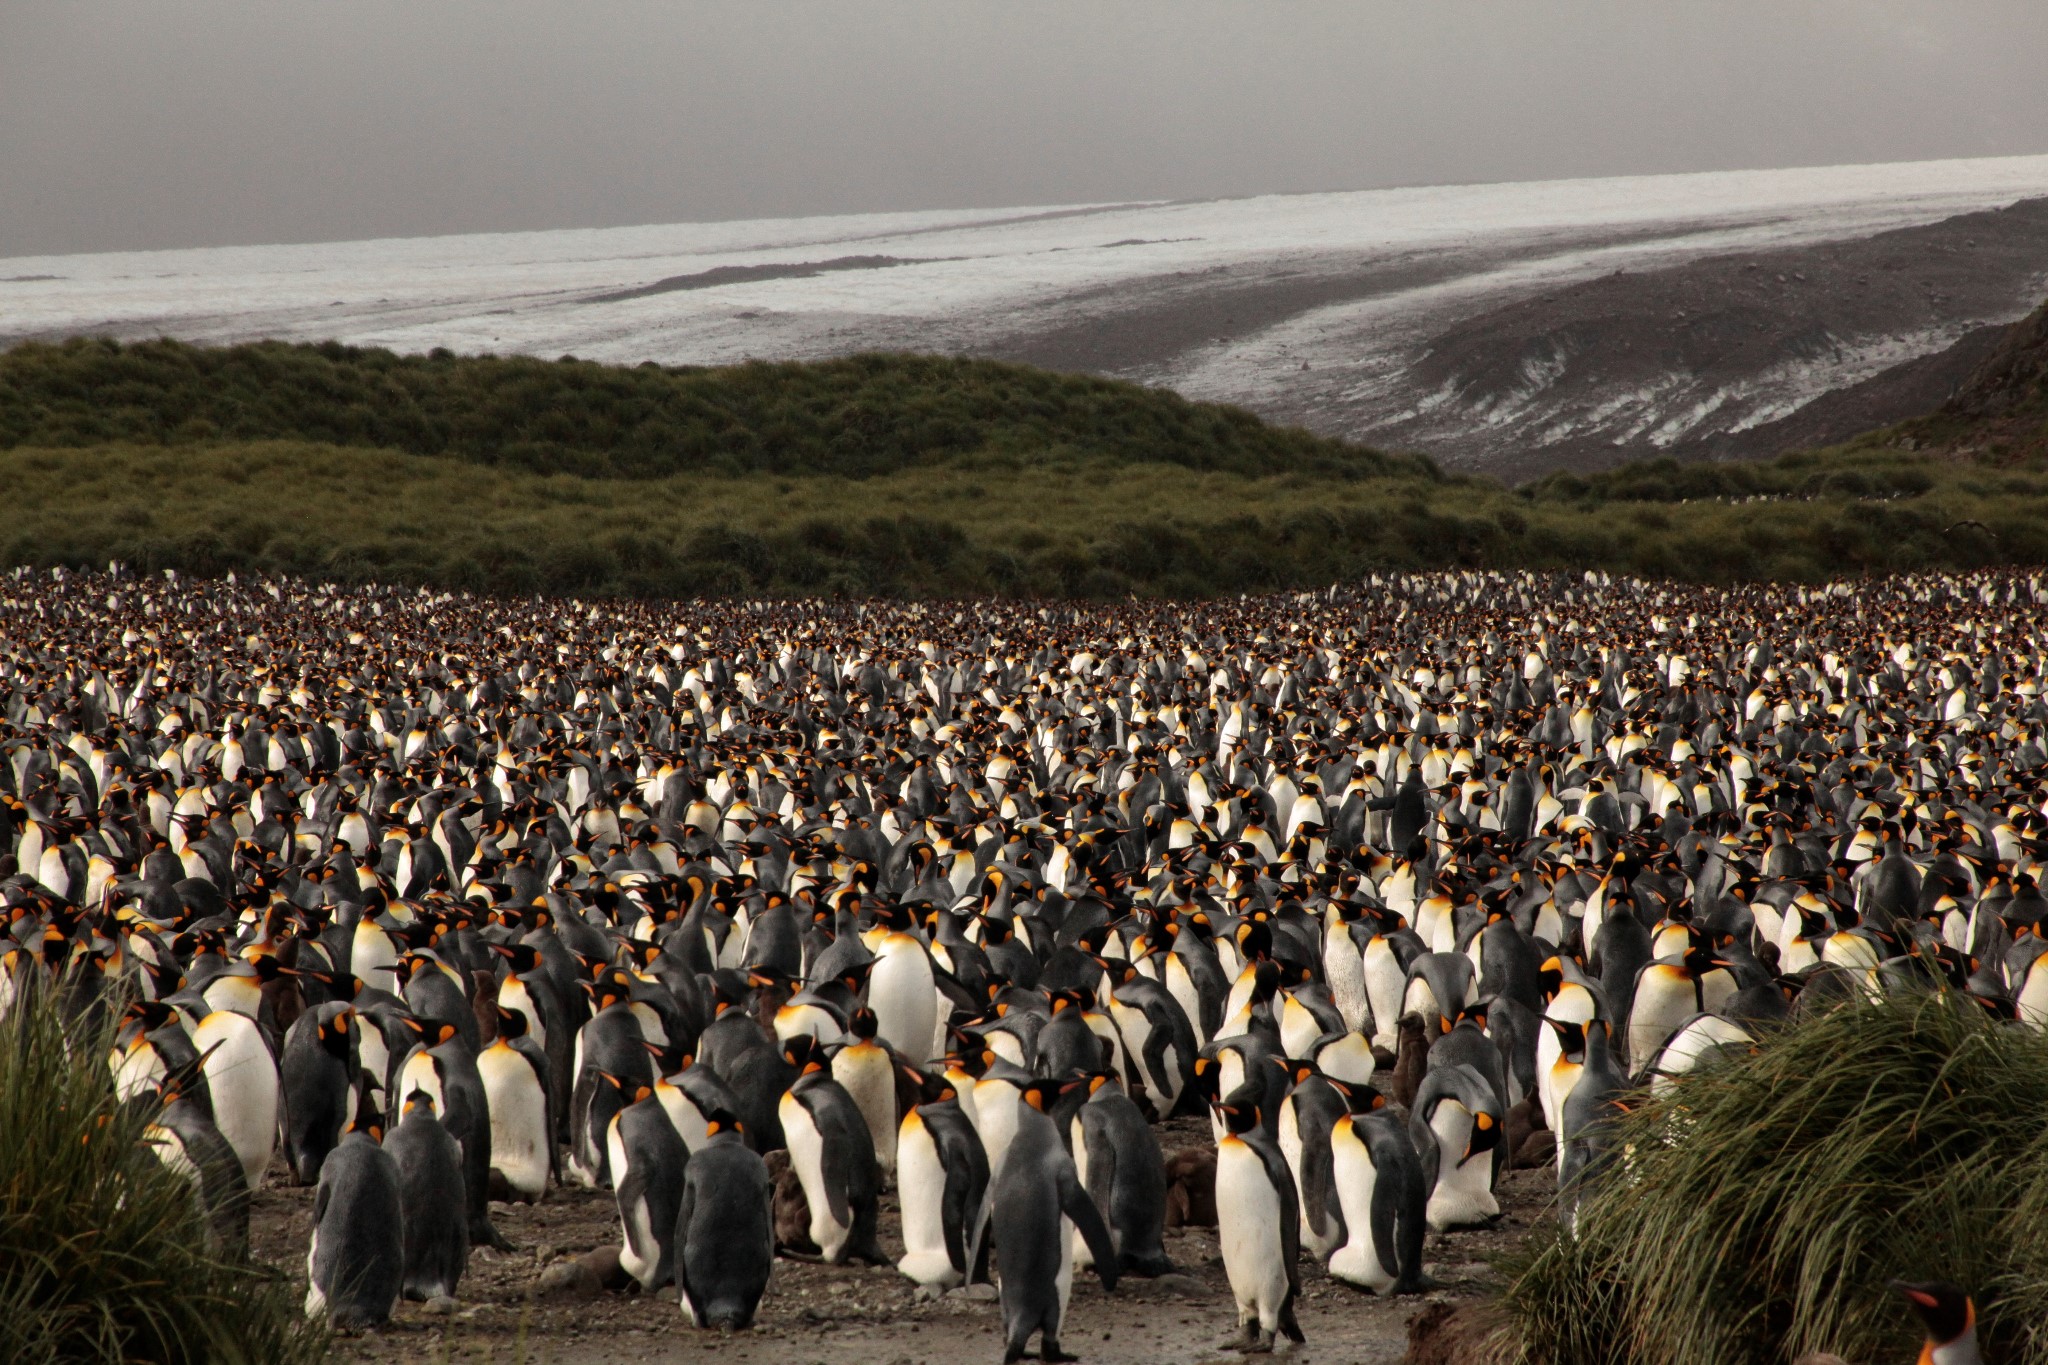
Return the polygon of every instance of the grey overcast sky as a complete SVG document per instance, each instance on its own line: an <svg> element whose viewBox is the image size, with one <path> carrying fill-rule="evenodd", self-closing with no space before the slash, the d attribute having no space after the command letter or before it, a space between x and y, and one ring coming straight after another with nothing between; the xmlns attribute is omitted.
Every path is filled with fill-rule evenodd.
<svg viewBox="0 0 2048 1365"><path fill-rule="evenodd" d="M2048 152L2048 4L2041 0L661 0L0 0L0 256L904 209L998 206Z"/></svg>

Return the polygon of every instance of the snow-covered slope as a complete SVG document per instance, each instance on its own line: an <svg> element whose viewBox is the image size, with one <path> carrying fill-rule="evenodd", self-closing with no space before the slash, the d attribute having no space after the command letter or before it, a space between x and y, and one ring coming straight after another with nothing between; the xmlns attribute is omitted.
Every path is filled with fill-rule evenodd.
<svg viewBox="0 0 2048 1365"><path fill-rule="evenodd" d="M625 362L722 363L748 358L811 358L870 349L913 349L1006 356L1157 381L1340 434L1401 439L1459 463L1496 464L1494 445L1459 443L1455 386L1441 423L1413 420L1443 382L1423 386L1420 365L1435 337L1478 315L1623 269L1632 274L1716 254L1832 243L2048 194L2048 156L1266 197L1231 201L920 213L0 260L0 342L86 333L213 340L332 338L405 350L514 351ZM1988 317L1940 318L1909 335L1850 338L1751 386L1776 413L1805 393L1864 378L1879 359L1912 357ZM1694 384L1671 382L1673 411L1659 407L1655 375L1627 426L1640 434L1681 429L1702 400Z"/></svg>

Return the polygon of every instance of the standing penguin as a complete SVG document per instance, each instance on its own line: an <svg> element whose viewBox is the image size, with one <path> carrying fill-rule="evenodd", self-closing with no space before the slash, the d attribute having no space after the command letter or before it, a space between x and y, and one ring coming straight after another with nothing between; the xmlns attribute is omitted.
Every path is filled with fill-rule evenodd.
<svg viewBox="0 0 2048 1365"><path fill-rule="evenodd" d="M885 908L876 918L887 929L874 948L875 959L867 979L867 1004L877 1017L879 1037L911 1065L920 1065L933 1053L940 1023L937 985L930 953L923 941L908 930L909 914L902 906Z"/></svg>
<svg viewBox="0 0 2048 1365"><path fill-rule="evenodd" d="M876 1265L888 1263L876 1242L880 1174L866 1120L847 1091L829 1075L816 1039L800 1033L784 1043L784 1056L799 1074L779 1103L778 1114L792 1165L798 1176L810 1210L809 1234L827 1263L838 1264L852 1258Z"/></svg>
<svg viewBox="0 0 2048 1365"><path fill-rule="evenodd" d="M1070 1120L1071 1147L1079 1177L1102 1214L1117 1248L1119 1270L1148 1277L1171 1274L1174 1265L1162 1247L1168 1183L1159 1142L1135 1102L1121 1089L1114 1072L1103 1071L1088 1078L1089 1095ZM1077 1238L1076 1259L1082 1269L1092 1266L1084 1239Z"/></svg>
<svg viewBox="0 0 2048 1365"><path fill-rule="evenodd" d="M1609 1122L1621 1111L1617 1100L1627 1091L1628 1078L1612 1054L1611 1034L1605 1020L1594 1020L1585 1026L1583 1035L1584 1061L1580 1077L1561 1107L1558 1135L1559 1183L1561 1211L1568 1226L1575 1226L1588 1183L1605 1166L1611 1147Z"/></svg>
<svg viewBox="0 0 2048 1365"><path fill-rule="evenodd" d="M1089 1247L1105 1291L1113 1292L1119 1276L1116 1253L1105 1223L1081 1183L1074 1162L1047 1112L1059 1094L1055 1082L1034 1081L1021 1088L1014 1132L996 1177L990 1215L998 1265L1005 1338L1005 1365L1022 1358L1031 1336L1040 1335L1040 1359L1051 1362L1075 1360L1059 1348L1059 1337L1073 1278L1073 1231L1078 1230Z"/></svg>
<svg viewBox="0 0 2048 1365"><path fill-rule="evenodd" d="M642 1087L631 1097L633 1102L612 1117L606 1137L624 1240L619 1263L648 1293L673 1280L673 1240L689 1152L651 1087Z"/></svg>
<svg viewBox="0 0 2048 1365"><path fill-rule="evenodd" d="M544 1196L549 1176L555 1171L554 1100L549 1087L551 1072L547 1052L528 1035L529 1015L499 1006L496 1011L498 1037L478 1055L477 1065L490 1117L491 1144L490 1195L496 1199L536 1203Z"/></svg>
<svg viewBox="0 0 2048 1365"><path fill-rule="evenodd" d="M1237 1306L1241 1334L1223 1347L1246 1352L1270 1352L1278 1333L1299 1344L1304 1338L1293 1311L1299 1288L1300 1217L1295 1183L1275 1139L1260 1124L1259 1093L1248 1086L1234 1092L1216 1107L1226 1132L1218 1144L1215 1192L1221 1253Z"/></svg>
<svg viewBox="0 0 2048 1365"><path fill-rule="evenodd" d="M694 1326L731 1331L749 1328L770 1276L774 1253L771 1207L772 1182L762 1158L747 1146L739 1121L730 1110L716 1109L706 1118L706 1141L691 1157L685 1170L674 1234L675 1268L682 1306Z"/></svg>
<svg viewBox="0 0 2048 1365"><path fill-rule="evenodd" d="M232 1010L216 1010L206 1015L192 1034L212 1102L215 1125L238 1154L249 1189L257 1189L274 1153L277 1138L280 1088L276 1061L254 1018Z"/></svg>
<svg viewBox="0 0 2048 1365"><path fill-rule="evenodd" d="M1351 1096L1318 1072L1312 1062L1291 1063L1294 1086L1281 1105L1277 1138L1296 1183L1301 1236L1316 1259L1325 1262L1345 1239L1345 1229L1332 1182L1330 1135L1334 1124L1351 1110ZM1369 1086L1365 1093L1377 1096Z"/></svg>
<svg viewBox="0 0 2048 1365"><path fill-rule="evenodd" d="M492 1160L490 1114L476 1055L452 1024L438 1025L438 1043L415 1048L401 1066L398 1093L407 1094L418 1088L436 1099L436 1109L449 1132L461 1146L463 1182L472 1243L509 1251L511 1246L490 1221L488 1205L489 1175Z"/></svg>
<svg viewBox="0 0 2048 1365"><path fill-rule="evenodd" d="M325 1155L335 1146L350 1115L352 1086L359 1076L353 1008L346 1004L329 1002L299 1016L285 1036L281 1066L286 1158L295 1185L316 1184Z"/></svg>
<svg viewBox="0 0 2048 1365"><path fill-rule="evenodd" d="M831 1075L853 1099L867 1125L881 1170L886 1178L895 1171L898 1121L896 1091L896 1061L889 1047L877 1040L877 1016L870 1010L863 1008L855 1010L848 1023L849 1041L833 1052L830 1065Z"/></svg>
<svg viewBox="0 0 2048 1365"><path fill-rule="evenodd" d="M970 1262L990 1177L988 1158L978 1134L960 1106L957 1091L943 1076L923 1077L920 1102L908 1110L899 1127L898 1144L902 1230L906 1253L896 1268L919 1285L923 1295L935 1297L964 1282L972 1274L986 1274Z"/></svg>
<svg viewBox="0 0 2048 1365"><path fill-rule="evenodd" d="M438 1116L433 1098L424 1091L416 1090L406 1096L401 1119L384 1141L384 1150L396 1164L404 1214L404 1298L417 1301L454 1297L467 1265L470 1240L463 1191L462 1149Z"/></svg>
<svg viewBox="0 0 2048 1365"><path fill-rule="evenodd" d="M1340 1117L1331 1132L1332 1173L1347 1239L1328 1259L1329 1275L1341 1282L1381 1294L1418 1292L1427 1285L1422 1269L1428 1193L1420 1160L1406 1125L1386 1113L1371 1112Z"/></svg>
<svg viewBox="0 0 2048 1365"><path fill-rule="evenodd" d="M399 1166L380 1144L383 1125L367 1089L360 1099L357 1114L343 1138L323 1163L313 1209L313 1233L307 1257L309 1288L305 1306L308 1317L325 1313L332 1325L345 1331L376 1327L388 1321L401 1295L404 1279L403 1207Z"/></svg>
<svg viewBox="0 0 2048 1365"><path fill-rule="evenodd" d="M236 1260L246 1255L252 1197L236 1154L195 1099L183 1088L197 1067L165 1079L158 1089L162 1109L144 1136L162 1162L191 1180L206 1220L208 1247L214 1254Z"/></svg>
<svg viewBox="0 0 2048 1365"><path fill-rule="evenodd" d="M613 976L594 986L595 1010L576 1035L574 1088L570 1099L570 1146L565 1169L582 1184L603 1188L614 1183L605 1146L610 1120L640 1086L652 1086L655 1073L639 1018L634 1014L627 986ZM604 1084L601 1075L616 1077L619 1084Z"/></svg>

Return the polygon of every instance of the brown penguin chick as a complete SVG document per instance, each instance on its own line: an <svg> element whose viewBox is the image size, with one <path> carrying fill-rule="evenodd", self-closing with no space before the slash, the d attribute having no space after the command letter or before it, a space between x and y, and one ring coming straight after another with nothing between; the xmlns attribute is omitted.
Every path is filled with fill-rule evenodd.
<svg viewBox="0 0 2048 1365"><path fill-rule="evenodd" d="M1505 1118L1503 1144L1509 1155L1511 1168L1520 1169L1544 1165L1554 1156L1554 1139L1545 1143L1537 1139L1550 1138L1538 1096L1533 1091L1510 1108ZM1525 1159L1523 1152L1528 1148L1532 1157L1540 1146L1544 1155L1535 1160Z"/></svg>
<svg viewBox="0 0 2048 1365"><path fill-rule="evenodd" d="M1429 1044L1422 1015L1415 1013L1402 1015L1397 1023L1398 1035L1393 1082L1394 1099L1405 1109L1412 1107L1426 1072Z"/></svg>
<svg viewBox="0 0 2048 1365"><path fill-rule="evenodd" d="M1168 1183L1165 1226L1213 1227L1217 1225L1215 1198L1216 1159L1213 1149L1188 1147L1177 1150L1167 1159L1165 1169Z"/></svg>

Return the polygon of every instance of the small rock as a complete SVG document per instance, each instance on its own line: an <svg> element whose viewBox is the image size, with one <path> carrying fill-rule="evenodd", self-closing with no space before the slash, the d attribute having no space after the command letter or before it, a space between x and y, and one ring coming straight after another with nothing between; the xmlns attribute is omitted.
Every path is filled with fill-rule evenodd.
<svg viewBox="0 0 2048 1365"><path fill-rule="evenodd" d="M458 1312L459 1304L455 1298L443 1295L435 1297L426 1301L422 1308L424 1313L436 1316L448 1316Z"/></svg>
<svg viewBox="0 0 2048 1365"><path fill-rule="evenodd" d="M975 1302L993 1302L999 1299L999 1291L995 1285L987 1283L976 1283L959 1288L956 1292L959 1297Z"/></svg>
<svg viewBox="0 0 2048 1365"><path fill-rule="evenodd" d="M1155 1291L1191 1299L1207 1298L1208 1294L1206 1286L1198 1279L1192 1276L1176 1273L1156 1277L1152 1282Z"/></svg>

